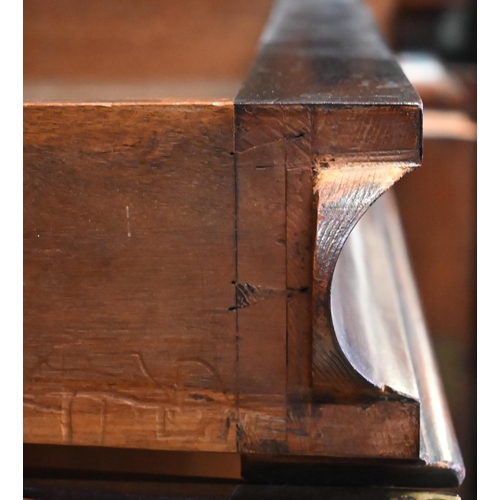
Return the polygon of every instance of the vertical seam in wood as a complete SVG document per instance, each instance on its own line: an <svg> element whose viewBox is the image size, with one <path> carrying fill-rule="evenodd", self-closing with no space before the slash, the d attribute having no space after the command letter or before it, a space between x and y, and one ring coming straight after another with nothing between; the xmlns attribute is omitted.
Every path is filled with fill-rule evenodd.
<svg viewBox="0 0 500 500"><path fill-rule="evenodd" d="M235 381L235 399L237 414L238 416L239 408L239 398L240 394L239 377L239 324L238 319L239 319L237 303L237 293L238 273L238 174L236 148L237 118L236 107L233 101L232 111L233 109L233 134L232 149L234 173L234 183L235 187L234 194L234 215L235 219L234 221L235 265L234 301L235 307L235 356L236 360ZM239 446L237 442L235 446Z"/></svg>
<svg viewBox="0 0 500 500"><path fill-rule="evenodd" d="M287 149L286 138L283 136L284 142L283 141L284 155L283 153L284 162L283 169L284 167L285 197L285 215L284 219L285 225L285 285L286 290L285 307L285 366L286 370L285 389L285 443L288 444L288 407L289 385L289 358L288 354L289 342L289 305L288 290L289 286L288 277L288 209L288 180ZM285 109L283 106L282 111L282 128L285 129Z"/></svg>

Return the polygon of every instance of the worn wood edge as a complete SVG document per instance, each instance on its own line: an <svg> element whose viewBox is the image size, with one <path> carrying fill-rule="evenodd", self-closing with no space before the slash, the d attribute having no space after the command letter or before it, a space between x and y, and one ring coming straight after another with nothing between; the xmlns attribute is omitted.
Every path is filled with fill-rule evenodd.
<svg viewBox="0 0 500 500"><path fill-rule="evenodd" d="M322 403L313 401L309 403L288 401L286 453L293 456L343 458L348 460L353 458L370 459L414 460L418 458L419 446L419 431L420 411L418 403L410 400L398 400L386 398L370 402L347 404L326 402Z"/></svg>

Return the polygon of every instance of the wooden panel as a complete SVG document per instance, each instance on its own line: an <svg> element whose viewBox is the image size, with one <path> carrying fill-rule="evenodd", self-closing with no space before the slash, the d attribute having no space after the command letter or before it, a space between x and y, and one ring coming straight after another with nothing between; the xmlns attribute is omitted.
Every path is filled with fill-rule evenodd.
<svg viewBox="0 0 500 500"><path fill-rule="evenodd" d="M24 261L25 441L203 450L235 451L235 426L234 421L236 347L234 303L235 258L234 221L234 174L232 148L233 106L116 105L112 106L32 106L25 107L24 222Z"/></svg>
<svg viewBox="0 0 500 500"><path fill-rule="evenodd" d="M128 80L135 82L144 80L163 81L167 78L176 80L189 79L242 80L252 60L257 42L273 0L255 0L251 2L240 0L177 0L173 1L153 0L87 0L83 2L72 0L27 0L24 4L24 79L44 80L101 81L113 80L117 82Z"/></svg>

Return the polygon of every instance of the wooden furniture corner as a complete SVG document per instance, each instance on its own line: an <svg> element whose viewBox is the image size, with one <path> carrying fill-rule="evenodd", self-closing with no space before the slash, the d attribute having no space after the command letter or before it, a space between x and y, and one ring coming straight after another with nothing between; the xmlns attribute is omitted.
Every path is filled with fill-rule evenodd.
<svg viewBox="0 0 500 500"><path fill-rule="evenodd" d="M385 480L446 486L460 484L464 473L424 323L391 193L384 194L397 180L420 165L422 157L422 103L373 25L366 7L356 0L280 0L274 5L246 77L235 86L234 56L216 53L216 72L198 62L191 68L172 62L173 77L147 60L139 64L135 75L120 57L119 29L127 29L159 59L158 38L147 38L172 15L172 4L148 1L139 13L133 2L111 3L112 16L92 0L78 10L70 1L50 0L41 4L30 0L25 8L27 65L24 113L24 439L26 443L237 453L243 456L243 475L249 479L289 481L298 463L303 470L335 470L354 461L354 466L394 467ZM214 12L234 25L250 18L250 6L238 1L241 10L213 1ZM97 40L103 50L82 66L65 64L72 56L85 61ZM257 2L254 11L266 20L266 2ZM64 17L66 29L47 31ZM47 61L33 57L46 46ZM222 46L227 42L221 32L213 39ZM176 7L189 10L190 0ZM81 30L82 18L91 28Z"/></svg>

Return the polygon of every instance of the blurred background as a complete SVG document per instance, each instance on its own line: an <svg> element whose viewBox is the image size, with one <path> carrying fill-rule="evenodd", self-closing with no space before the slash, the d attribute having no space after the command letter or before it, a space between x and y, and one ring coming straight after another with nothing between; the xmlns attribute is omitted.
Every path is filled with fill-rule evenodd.
<svg viewBox="0 0 500 500"><path fill-rule="evenodd" d="M477 486L476 463L476 206L477 32L477 0L367 0L380 29L390 46L397 54L404 70L424 102L424 159L422 167L396 184L395 189L413 268L429 330L433 341L448 401L467 472L466 479L458 492L464 500L476 499Z"/></svg>

